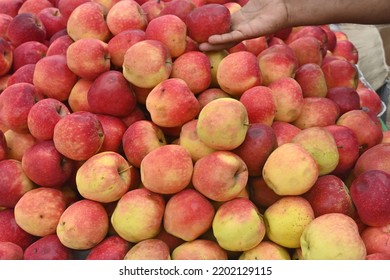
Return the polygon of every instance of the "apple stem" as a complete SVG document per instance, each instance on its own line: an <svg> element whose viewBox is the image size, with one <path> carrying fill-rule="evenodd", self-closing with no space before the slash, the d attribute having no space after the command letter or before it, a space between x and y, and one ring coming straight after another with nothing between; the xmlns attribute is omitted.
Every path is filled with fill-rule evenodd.
<svg viewBox="0 0 390 280"><path fill-rule="evenodd" d="M129 170L134 166L130 165L126 168L121 170L118 170L119 175L120 174Z"/></svg>

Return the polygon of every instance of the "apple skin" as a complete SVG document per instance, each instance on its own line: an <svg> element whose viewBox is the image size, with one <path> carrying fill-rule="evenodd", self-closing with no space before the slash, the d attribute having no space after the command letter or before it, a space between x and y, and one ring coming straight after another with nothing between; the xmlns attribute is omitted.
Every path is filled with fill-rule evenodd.
<svg viewBox="0 0 390 280"><path fill-rule="evenodd" d="M230 251L245 251L253 248L261 242L265 236L266 232L266 228L265 223L256 206L247 198L236 198L225 202L217 209L212 224L213 233L219 245L224 249Z"/></svg>
<svg viewBox="0 0 390 280"><path fill-rule="evenodd" d="M119 33L113 36L108 42L108 48L109 54L111 61L112 66L122 67L124 61L124 57L127 50L129 48L136 43L145 39L145 31L137 29L129 29L131 30L126 30Z"/></svg>
<svg viewBox="0 0 390 280"><path fill-rule="evenodd" d="M301 113L292 123L292 124L301 129L312 127L322 127L335 124L340 116L340 109L336 103L332 100L328 98L324 97L303 97L303 103Z"/></svg>
<svg viewBox="0 0 390 280"><path fill-rule="evenodd" d="M121 71L114 70L110 70L102 73L94 80L90 88L89 88L87 97L90 108L93 113L102 114L118 117L123 117L129 115L134 109L137 103L134 91L130 83L126 80Z"/></svg>
<svg viewBox="0 0 390 280"><path fill-rule="evenodd" d="M131 167L125 158L117 152L108 151L106 152L101 152L92 156L83 163L78 169L76 175L76 181L77 189L83 198L103 203L110 203L118 200L129 190L133 180L130 169Z"/></svg>
<svg viewBox="0 0 390 280"><path fill-rule="evenodd" d="M185 123L195 118L199 112L199 103L194 94L185 81L179 78L169 78L158 85L151 90L146 99L146 110L150 113L151 119L154 123L160 126L169 128L174 127L180 127Z"/></svg>
<svg viewBox="0 0 390 280"><path fill-rule="evenodd" d="M290 123L282 121L274 121L271 125L272 129L273 129L277 139L277 143L279 147L283 144L291 142L294 136L298 134L301 130L301 129L294 125Z"/></svg>
<svg viewBox="0 0 390 280"><path fill-rule="evenodd" d="M8 146L7 143L6 138L4 133L0 128L0 161L6 159Z"/></svg>
<svg viewBox="0 0 390 280"><path fill-rule="evenodd" d="M14 211L16 223L25 231L35 236L45 236L51 234L55 234L57 225L63 212L64 212L67 206L67 202L64 195L60 190L52 188L40 187L29 191L22 196L15 206Z"/></svg>
<svg viewBox="0 0 390 280"><path fill-rule="evenodd" d="M380 97L376 91L369 87L359 80L358 83L356 90L359 96L360 103L360 107L364 109L366 109L372 112L376 115L380 114L382 110L382 101Z"/></svg>
<svg viewBox="0 0 390 280"><path fill-rule="evenodd" d="M300 196L286 196L281 198L266 209L263 216L266 228L266 235L268 239L285 248L298 248L301 246L300 241L301 234L306 227L315 217L313 209L308 200Z"/></svg>
<svg viewBox="0 0 390 280"><path fill-rule="evenodd" d="M304 230L300 239L303 259L308 260L364 260L367 254L365 245L359 233L356 222L350 217L341 213L328 213L315 218Z"/></svg>
<svg viewBox="0 0 390 280"><path fill-rule="evenodd" d="M32 134L27 132L25 133L15 132L14 130L8 129L4 134L7 143L7 147L6 154L7 159L13 159L21 161L24 154L29 148L35 145L38 141L36 138L31 135Z"/></svg>
<svg viewBox="0 0 390 280"><path fill-rule="evenodd" d="M6 242L0 241L0 260L23 260L23 249L18 245L14 243L10 242Z"/></svg>
<svg viewBox="0 0 390 280"><path fill-rule="evenodd" d="M380 143L381 143L383 137L382 128L381 124L377 116L372 114L372 112L358 109L349 111L343 114L337 119L336 124L345 126L353 130L357 137L359 145L360 150L360 154L372 147ZM364 129L361 128L364 127Z"/></svg>
<svg viewBox="0 0 390 280"><path fill-rule="evenodd" d="M244 251L239 257L239 260L291 260L291 257L289 252L288 249L273 242L268 240L263 240L255 247L249 250Z"/></svg>
<svg viewBox="0 0 390 280"><path fill-rule="evenodd" d="M247 166L244 161L236 154L230 151L215 151L201 158L195 162L192 178L192 183L195 189L208 198L215 201L227 201L238 196L245 187L249 178ZM212 168L213 173L206 172Z"/></svg>
<svg viewBox="0 0 390 280"><path fill-rule="evenodd" d="M52 55L44 57L37 62L35 68L33 78L33 82L36 88L41 92L47 97L58 99L60 101L64 101L69 98L70 92L73 87L78 79L77 75L71 71L67 64L67 60L66 56L62 55Z"/></svg>
<svg viewBox="0 0 390 280"><path fill-rule="evenodd" d="M276 109L274 120L280 121L293 122L299 117L302 111L304 100L302 90L298 82L294 79L290 77L285 77L277 80L268 85L272 92Z"/></svg>
<svg viewBox="0 0 390 280"><path fill-rule="evenodd" d="M62 244L69 248L77 250L84 250L91 249L102 241L108 233L109 221L107 213L104 207L98 202L85 199L81 199L67 207L61 216L56 229L56 233Z"/></svg>
<svg viewBox="0 0 390 280"><path fill-rule="evenodd" d="M263 86L255 86L245 91L239 98L241 103L245 106L248 114L249 123L252 124L257 123L261 123L266 125L271 126L274 121L275 116L276 112L276 106L273 98L272 91L269 87Z"/></svg>
<svg viewBox="0 0 390 280"><path fill-rule="evenodd" d="M126 260L171 260L169 248L167 244L163 241L155 238L149 239L140 241L130 248L123 259Z"/></svg>
<svg viewBox="0 0 390 280"><path fill-rule="evenodd" d="M125 30L136 29L145 30L148 24L147 16L142 9L140 4L134 0L130 0L126 1L120 1L116 3L108 10L106 18L108 28L113 35L115 35Z"/></svg>
<svg viewBox="0 0 390 280"><path fill-rule="evenodd" d="M390 143L380 143L369 149L361 154L357 160L353 170L353 176L356 177L365 172L371 170L381 170L390 173L390 166L389 162L390 156Z"/></svg>
<svg viewBox="0 0 390 280"><path fill-rule="evenodd" d="M286 143L276 148L267 159L262 170L262 175L267 185L278 195L301 195L310 189L316 181L318 177L319 171L316 160L313 157L304 147L297 143ZM294 181L294 185L290 183Z"/></svg>
<svg viewBox="0 0 390 280"><path fill-rule="evenodd" d="M69 36L75 41L82 38L91 38L98 39L104 42L108 42L108 41L112 36L107 24L105 7L99 3L86 1L86 2L81 4L74 8L74 9L69 16L67 23L66 29ZM97 19L92 21L91 18Z"/></svg>
<svg viewBox="0 0 390 280"><path fill-rule="evenodd" d="M354 64L357 64L359 59L359 54L357 49L353 42L350 40L336 40L336 43L332 53L333 56L340 57Z"/></svg>
<svg viewBox="0 0 390 280"><path fill-rule="evenodd" d="M53 140L57 150L66 157L77 161L80 160L86 160L99 151L104 141L104 133L103 128L97 116L92 113L84 111L78 111L70 114L61 119L56 125L54 129Z"/></svg>
<svg viewBox="0 0 390 280"><path fill-rule="evenodd" d="M45 98L40 100L32 106L29 112L27 120L28 128L32 136L39 140L43 141L48 140L52 140L54 132L54 128L58 121L66 115L70 114L70 111L66 105L62 102L56 99L52 98Z"/></svg>
<svg viewBox="0 0 390 280"><path fill-rule="evenodd" d="M187 26L184 21L177 16L172 14L167 14L165 15L160 15L154 19L149 22L145 30L145 35L146 39L158 40L165 44L168 48L172 58L176 58L183 54L186 50L187 34Z"/></svg>
<svg viewBox="0 0 390 280"><path fill-rule="evenodd" d="M228 8L221 4L213 3L205 4L195 8L187 15L186 20L188 35L198 43L206 42L211 35L227 33L230 29L230 22L231 16L230 12Z"/></svg>
<svg viewBox="0 0 390 280"><path fill-rule="evenodd" d="M167 144L163 131L154 123L148 120L139 120L130 125L126 130L122 138L122 142L123 150L127 160L133 165L138 168L139 168L144 157L148 154L155 149L159 147Z"/></svg>
<svg viewBox="0 0 390 280"><path fill-rule="evenodd" d="M154 0L149 1L149 0L142 3L141 4L139 0L136 0L145 14L146 14L147 22L149 22L153 19L157 17L161 14L161 11L165 6L167 2L163 1L152 1Z"/></svg>
<svg viewBox="0 0 390 280"><path fill-rule="evenodd" d="M108 47L107 43L98 39L90 38L81 38L68 46L66 56L66 61L69 69L79 77L84 78L90 80L94 80L100 75L110 70L111 63L109 55Z"/></svg>
<svg viewBox="0 0 390 280"><path fill-rule="evenodd" d="M15 220L14 209L8 208L0 211L0 230L2 233L0 236L0 242L11 242L19 246L24 250L30 245L38 239L37 237L25 231L17 224Z"/></svg>
<svg viewBox="0 0 390 280"><path fill-rule="evenodd" d="M57 55L65 55L66 57L68 47L74 42L72 38L69 35L65 34L66 35L62 35L57 38L52 40L52 41L49 45L46 54L46 56Z"/></svg>
<svg viewBox="0 0 390 280"><path fill-rule="evenodd" d="M348 87L344 87L342 86L340 87L336 87L330 88L327 92L326 97L334 101L339 106L341 115L349 111L354 110L358 110L361 108L359 95L356 90L356 89Z"/></svg>
<svg viewBox="0 0 390 280"><path fill-rule="evenodd" d="M186 82L189 88L194 94L198 94L209 88L211 83L211 66L210 61L207 55L202 52L198 51L189 51L182 54L175 59L172 69L171 78L180 78Z"/></svg>
<svg viewBox="0 0 390 280"><path fill-rule="evenodd" d="M172 71L172 59L168 47L158 40L146 40L146 39L132 45L126 52L124 56L123 67L123 74L128 81L136 86L143 88L153 88L161 82L169 78ZM148 57L148 60L138 59L141 57Z"/></svg>
<svg viewBox="0 0 390 280"><path fill-rule="evenodd" d="M327 93L327 86L324 74L322 70L321 66L315 63L308 63L303 65L302 65L296 70L294 78L299 84L301 86L302 90L303 97L326 97Z"/></svg>
<svg viewBox="0 0 390 280"><path fill-rule="evenodd" d="M24 83L22 82L33 84L33 77L35 69L35 64L28 64L21 66L19 69L13 72L7 81L7 87L17 83Z"/></svg>
<svg viewBox="0 0 390 280"><path fill-rule="evenodd" d="M264 50L267 48L268 48L268 36L260 36L251 39L247 39L243 41L242 41L245 46L247 51L251 52L257 56L258 55ZM234 5L238 3L234 2L228 2L227 4L229 3Z"/></svg>
<svg viewBox="0 0 390 280"><path fill-rule="evenodd" d="M74 85L71 90L67 101L70 108L72 112L82 111L86 111L91 112L91 110L90 106L88 102L88 92L93 83L93 81L85 79L79 79Z"/></svg>
<svg viewBox="0 0 390 280"><path fill-rule="evenodd" d="M339 155L338 150L335 139L331 133L327 130L322 127L312 127L301 130L290 142L299 144L303 147L310 153L317 163L318 166L319 176L331 173L337 166L339 161Z"/></svg>
<svg viewBox="0 0 390 280"><path fill-rule="evenodd" d="M168 14L172 14L177 16L182 20L185 22L188 15L196 6L194 2L191 0L170 0L172 1L163 2L164 4L162 9L159 14L160 16Z"/></svg>
<svg viewBox="0 0 390 280"><path fill-rule="evenodd" d="M70 15L76 7L77 7L86 2L89 2L89 0L58 0L57 2L57 6L61 13L64 17L66 21L67 21Z"/></svg>
<svg viewBox="0 0 390 280"><path fill-rule="evenodd" d="M18 14L23 13L30 13L37 14L43 9L49 7L53 7L53 3L51 1L47 0L35 0L37 1L31 0L25 0L23 4L21 6L18 11Z"/></svg>
<svg viewBox="0 0 390 280"><path fill-rule="evenodd" d="M27 83L18 83L8 87L1 93L0 98L0 120L7 128L15 131L16 132L28 132L28 127L27 122L28 114L31 108L38 100L42 99L42 96L37 87L31 84Z"/></svg>
<svg viewBox="0 0 390 280"><path fill-rule="evenodd" d="M198 116L197 131L200 140L210 147L216 150L231 150L236 148L244 142L248 127L249 122L248 118L248 114L244 105L239 100L229 97L227 98L218 98L213 100L203 107Z"/></svg>
<svg viewBox="0 0 390 280"><path fill-rule="evenodd" d="M57 7L51 6L52 7L47 7L43 9L37 13L37 16L41 21L45 27L46 31L46 38L49 39L55 34L60 31L65 29L66 31L66 20Z"/></svg>
<svg viewBox="0 0 390 280"><path fill-rule="evenodd" d="M15 59L14 54L15 50L12 47L9 42L4 39L5 38L0 37L0 55L1 53L0 60L0 76L2 76L8 73L11 69L13 65Z"/></svg>
<svg viewBox="0 0 390 280"><path fill-rule="evenodd" d="M252 53L248 51L237 51L239 52L230 53L220 61L217 71L217 80L220 87L224 91L233 96L240 96L247 90L255 86L260 86L262 83L262 74L261 70L257 61L257 57ZM245 65L245 67L241 66Z"/></svg>
<svg viewBox="0 0 390 280"><path fill-rule="evenodd" d="M281 198L282 196L277 195L272 189L268 187L263 177L261 176L250 176L248 180L248 187L249 197L254 204L261 210L264 210L271 205Z"/></svg>
<svg viewBox="0 0 390 280"><path fill-rule="evenodd" d="M371 253L373 254L369 254L366 256L366 260L390 260L390 254L382 253Z"/></svg>
<svg viewBox="0 0 390 280"><path fill-rule="evenodd" d="M180 135L179 134L178 144L184 147L191 155L193 162L195 162L201 158L215 151L215 150L211 148L201 141L198 136L196 129L198 120L194 119L184 124L181 128Z"/></svg>
<svg viewBox="0 0 390 280"><path fill-rule="evenodd" d="M365 244L367 251L367 255L379 253L383 254L390 255L390 244L388 243L390 231L390 226L388 223L387 225L381 226L369 226L364 229L361 233L361 236Z"/></svg>
<svg viewBox="0 0 390 280"><path fill-rule="evenodd" d="M13 17L17 15L18 13L18 11L25 0L15 0L11 1L0 1L0 9L2 12L3 13Z"/></svg>
<svg viewBox="0 0 390 280"><path fill-rule="evenodd" d="M13 63L12 67L13 71L17 70L21 67L27 64L34 64L44 57L45 57L48 49L48 46L41 42L35 41L29 41L21 44L14 48L13 53Z"/></svg>
<svg viewBox="0 0 390 280"><path fill-rule="evenodd" d="M154 238L160 231L162 224L163 215L165 207L165 202L163 196L160 194L155 193L145 188L140 188L138 189L132 190L123 195L116 205L111 217L111 223L115 231L124 239L130 242L135 243L145 239Z"/></svg>
<svg viewBox="0 0 390 280"><path fill-rule="evenodd" d="M330 174L336 175L342 178L352 170L359 156L359 145L357 137L355 133L349 128L345 126L335 124L323 127L330 132L333 136L335 140L339 155L339 161L335 169Z"/></svg>
<svg viewBox="0 0 390 280"><path fill-rule="evenodd" d="M194 167L191 156L185 148L176 144L167 144L156 148L147 154L143 159L140 166L141 181L146 188L151 191L162 194L174 194L184 189L190 184ZM170 159L168 164L167 159Z"/></svg>
<svg viewBox="0 0 390 280"><path fill-rule="evenodd" d="M99 152L110 151L118 152L118 153L122 152L122 139L124 134L128 127L127 126L122 119L112 116L101 114L96 114L103 128L103 131L105 135L102 145L99 150Z"/></svg>
<svg viewBox="0 0 390 280"><path fill-rule="evenodd" d="M342 213L351 217L354 218L356 213L356 210L352 200L351 195L349 190L343 181L338 177L329 173L328 175L320 176L314 185L305 193L302 196L309 201L314 211L315 217L328 213Z"/></svg>
<svg viewBox="0 0 390 280"><path fill-rule="evenodd" d="M21 162L17 160L13 159L4 159L0 161L0 171L3 175L0 179L0 185L2 186L0 189L0 206L8 208L14 208L19 199L27 192L35 188L35 184L29 179L23 170Z"/></svg>
<svg viewBox="0 0 390 280"><path fill-rule="evenodd" d="M3 13L0 14L0 38L1 36L4 40L8 41L7 32L8 26L11 21L12 21L13 18L14 17L6 13L1 12ZM4 10L2 9L1 9L2 11Z"/></svg>
<svg viewBox="0 0 390 280"><path fill-rule="evenodd" d="M44 42L46 38L46 29L42 22L36 14L30 13L20 13L22 14L15 15L12 20L8 25L7 34L8 39L14 47L16 47L25 42L30 41Z"/></svg>
<svg viewBox="0 0 390 280"><path fill-rule="evenodd" d="M164 214L164 223L163 221L164 228L167 232L185 241L191 241L197 239L211 227L215 212L214 208L210 201L200 193L193 189L185 189L170 197L166 204Z"/></svg>
<svg viewBox="0 0 390 280"><path fill-rule="evenodd" d="M249 176L259 176L262 174L262 170L266 160L273 150L278 146L276 136L273 129L269 126L265 124L259 123L252 123L249 127L244 141L241 145L232 151L234 153L241 157L241 158L245 163L247 167Z"/></svg>
<svg viewBox="0 0 390 280"><path fill-rule="evenodd" d="M355 206L360 219L363 223L369 226L384 226L390 224L390 199L389 201L390 193L390 174L380 170L371 170L364 172L354 179L350 187L351 198Z"/></svg>
<svg viewBox="0 0 390 280"><path fill-rule="evenodd" d="M117 235L113 235L107 237L102 241L91 249L86 258L86 260L123 260L127 252L131 247L133 245L124 239Z"/></svg>
<svg viewBox="0 0 390 280"><path fill-rule="evenodd" d="M298 61L295 55L293 50L286 44L278 44L274 45L270 45L264 50L256 56L259 64L260 70L262 77L262 85L267 86L273 82L282 78L289 77L293 78L298 67Z"/></svg>
<svg viewBox="0 0 390 280"><path fill-rule="evenodd" d="M24 260L68 260L72 259L72 250L63 245L60 241L56 234L51 234L44 236L39 239L26 248L24 252Z"/></svg>
<svg viewBox="0 0 390 280"><path fill-rule="evenodd" d="M225 250L215 241L204 239L196 239L196 240L185 242L176 247L171 254L172 260L228 260L228 255L226 250Z"/></svg>

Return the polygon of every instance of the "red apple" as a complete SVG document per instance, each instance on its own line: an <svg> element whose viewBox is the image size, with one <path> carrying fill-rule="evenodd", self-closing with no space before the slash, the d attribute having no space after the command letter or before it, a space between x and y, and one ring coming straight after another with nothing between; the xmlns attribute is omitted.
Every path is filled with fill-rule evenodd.
<svg viewBox="0 0 390 280"><path fill-rule="evenodd" d="M315 215L315 217L328 213L342 213L349 216L353 218L355 214L355 207L352 201L351 196L349 190L342 180L337 176L327 174L329 175L320 176L312 187L305 193L302 196L308 200L312 207Z"/></svg>
<svg viewBox="0 0 390 280"><path fill-rule="evenodd" d="M7 82L7 86L9 86L18 83L28 83L33 84L33 76L35 69L35 64L28 64L21 66L21 67L12 73Z"/></svg>
<svg viewBox="0 0 390 280"><path fill-rule="evenodd" d="M191 0L172 0L164 3L164 6L160 12L159 15L163 15L172 14L177 16L185 22L188 15L192 10L196 8L195 3Z"/></svg>
<svg viewBox="0 0 390 280"><path fill-rule="evenodd" d="M32 133L26 132L17 132L13 130L9 129L4 134L6 140L7 146L7 150L6 157L9 159L15 159L21 161L24 154L26 150L35 145L35 144L39 141L30 134Z"/></svg>
<svg viewBox="0 0 390 280"><path fill-rule="evenodd" d="M200 106L200 110L202 110L205 105L209 103L209 102L218 98L228 97L232 97L230 95L221 89L217 87L215 88L211 88L211 87L207 89L200 93L196 96L198 100Z"/></svg>
<svg viewBox="0 0 390 280"><path fill-rule="evenodd" d="M55 127L53 138L54 143L57 150L66 157L75 160L85 160L97 153L100 149L104 140L104 133L103 128L97 116L92 113L84 111L77 111L79 112L74 112L66 116L59 121Z"/></svg>
<svg viewBox="0 0 390 280"><path fill-rule="evenodd" d="M72 250L63 245L60 241L56 234L51 234L42 237L30 245L24 252L24 260L68 260L72 259Z"/></svg>
<svg viewBox="0 0 390 280"><path fill-rule="evenodd" d="M354 167L353 174L356 177L365 172L371 170L381 170L390 173L390 143L380 143L368 149L360 155Z"/></svg>
<svg viewBox="0 0 390 280"><path fill-rule="evenodd" d="M344 59L339 58L335 58L330 61L322 64L322 69L325 76L326 81L328 89L335 87L339 87L341 86L348 87L356 89L358 81L358 72L356 66L352 63Z"/></svg>
<svg viewBox="0 0 390 280"><path fill-rule="evenodd" d="M161 1L157 1L151 0L145 1L143 4L139 3L139 0L136 0L141 7L141 8L144 12L146 14L147 22L149 22L160 15L161 11L165 6L166 2L167 3L169 2Z"/></svg>
<svg viewBox="0 0 390 280"><path fill-rule="evenodd" d="M105 137L102 145L99 152L107 151L111 151L120 152L122 147L122 139L124 134L127 129L127 126L120 118L112 116L101 114L96 114L99 120L102 125Z"/></svg>
<svg viewBox="0 0 390 280"><path fill-rule="evenodd" d="M318 65L322 65L324 50L322 49L323 45L320 40L313 36L303 36L296 39L287 45L293 50L298 62L298 67L308 63L314 63Z"/></svg>
<svg viewBox="0 0 390 280"><path fill-rule="evenodd" d="M171 74L170 78L179 78L185 81L190 89L194 94L198 94L203 91L209 88L211 81L211 66L210 61L208 57L205 53L198 51L190 51L182 54L176 58L173 65Z"/></svg>
<svg viewBox="0 0 390 280"><path fill-rule="evenodd" d="M350 189L352 199L360 219L365 224L369 226L384 226L390 224L390 174L380 170L370 170L362 173L353 180Z"/></svg>
<svg viewBox="0 0 390 280"><path fill-rule="evenodd" d="M378 115L381 113L382 109L382 102L381 98L376 91L371 88L367 86L361 81L359 80L356 90L359 96L360 103L360 107L367 110L371 111L374 114Z"/></svg>
<svg viewBox="0 0 390 280"><path fill-rule="evenodd" d="M256 204L259 209L265 209L274 203L282 197L274 192L271 188L267 185L262 176L250 176L248 182L248 190L250 194L250 198L252 202Z"/></svg>
<svg viewBox="0 0 390 280"><path fill-rule="evenodd" d="M219 4L212 3L210 4L206 4L195 8L187 15L186 20L186 24L188 29L188 35L198 43L206 42L211 35L218 34L222 34L228 32L230 29L230 21L231 15L229 9L223 5Z"/></svg>
<svg viewBox="0 0 390 280"><path fill-rule="evenodd" d="M41 96L37 89L37 87L31 84L27 83L18 83L8 87L4 90L0 96L0 121L7 127L18 132L28 132L27 120L28 114L33 105L39 100L41 99Z"/></svg>
<svg viewBox="0 0 390 280"><path fill-rule="evenodd" d="M267 48L268 48L268 40L267 42L268 37L266 36L261 36L256 38L248 39L244 40L243 43L246 47L246 50L250 52L251 52L257 56L258 55L264 50ZM229 2L232 3L236 3L234 2Z"/></svg>
<svg viewBox="0 0 390 280"><path fill-rule="evenodd" d="M277 141L275 133L273 129L268 125L260 123L252 123L249 127L244 141L241 145L232 151L234 153L241 157L241 158L245 163L247 167L249 176L260 176L265 162L270 154L277 146Z"/></svg>
<svg viewBox="0 0 390 280"><path fill-rule="evenodd" d="M137 29L129 29L131 30L126 30L119 33L113 36L108 42L108 49L112 65L118 67L122 67L124 61L124 57L127 50L129 48L136 43L145 39L145 31Z"/></svg>
<svg viewBox="0 0 390 280"><path fill-rule="evenodd" d="M390 237L390 225L388 224L383 226L368 226L361 232L361 236L366 246L368 255L375 254L383 254L390 255L390 245L388 241Z"/></svg>
<svg viewBox="0 0 390 280"><path fill-rule="evenodd" d="M14 208L19 199L27 192L35 188L35 184L29 179L25 173L19 160L11 159L5 159L0 162L0 171L3 175L0 179L0 185L2 186L0 189L0 207Z"/></svg>
<svg viewBox="0 0 390 280"><path fill-rule="evenodd" d="M39 101L33 105L29 112L27 120L28 128L30 132L36 139L41 140L52 140L54 132L54 128L58 121L66 115L70 114L70 111L66 105L62 102L56 99L50 98L46 98Z"/></svg>
<svg viewBox="0 0 390 280"><path fill-rule="evenodd" d="M1 14L0 12L0 37L4 38L3 39L8 41L7 32L8 26L11 21L12 21L13 17L13 16L10 15L2 12ZM1 9L2 11L4 10L2 9ZM0 4L1 6L1 2Z"/></svg>
<svg viewBox="0 0 390 280"><path fill-rule="evenodd" d="M44 43L36 41L29 41L21 44L15 48L13 52L14 56L13 65L13 69L14 71L18 70L21 66L23 66L27 64L35 64L41 59L46 56L46 55L48 48Z"/></svg>
<svg viewBox="0 0 390 280"><path fill-rule="evenodd" d="M274 121L271 126L276 136L278 145L279 146L286 143L291 142L292 138L301 131L301 129L294 125L290 123L282 121Z"/></svg>
<svg viewBox="0 0 390 280"><path fill-rule="evenodd" d="M4 0L0 1L0 9L2 12L3 13L9 15L13 17L17 15L19 9L25 0Z"/></svg>
<svg viewBox="0 0 390 280"><path fill-rule="evenodd" d="M328 98L334 101L339 106L340 110L340 115L352 110L357 110L361 108L360 102L360 98L355 88L341 86L339 87L335 87L328 89L326 96Z"/></svg>
<svg viewBox="0 0 390 280"><path fill-rule="evenodd" d="M88 92L90 88L92 85L93 81L84 79L79 79L72 88L67 101L72 112L83 111L91 111L90 105L88 103Z"/></svg>
<svg viewBox="0 0 390 280"><path fill-rule="evenodd" d="M359 54L357 49L353 42L350 40L336 40L336 43L332 53L333 56L340 57L354 64L357 64L359 59Z"/></svg>
<svg viewBox="0 0 390 280"><path fill-rule="evenodd" d="M146 118L146 113L144 109L145 108L142 108L140 104L137 104L133 111L128 115L126 116L121 118L121 119L125 124L128 127L135 122L141 120L145 120Z"/></svg>
<svg viewBox="0 0 390 280"><path fill-rule="evenodd" d="M55 147L53 141L40 141L25 152L22 159L22 167L27 176L35 183L40 186L47 187L59 187L69 179L74 169L74 162L60 154Z"/></svg>
<svg viewBox="0 0 390 280"><path fill-rule="evenodd" d="M9 24L7 31L7 37L14 47L16 47L25 42L30 41L44 42L46 38L46 31L45 27L41 21L36 14L30 13L22 13L15 16Z"/></svg>
<svg viewBox="0 0 390 280"><path fill-rule="evenodd" d="M66 56L62 55L51 55L43 58L36 63L35 69L33 77L33 82L36 88L41 92L47 97L58 99L59 101L63 101L67 100L70 94L71 90L77 81L78 77L68 68Z"/></svg>
<svg viewBox="0 0 390 280"><path fill-rule="evenodd" d="M65 55L66 57L68 47L74 42L72 38L68 35L62 35L52 41L49 45L46 54L46 56L57 55Z"/></svg>
<svg viewBox="0 0 390 280"><path fill-rule="evenodd" d="M325 97L327 93L327 86L324 74L322 70L321 66L315 63L308 63L301 66L296 70L294 78L299 84L301 86L303 95L305 97Z"/></svg>
<svg viewBox="0 0 390 280"><path fill-rule="evenodd" d="M131 248L132 244L119 236L115 235L107 237L102 241L91 249L87 255L86 260L123 260L127 252Z"/></svg>
<svg viewBox="0 0 390 280"><path fill-rule="evenodd" d="M91 0L58 0L57 5L58 8L66 21L67 21L70 15L76 7L77 7L86 2L88 2Z"/></svg>
<svg viewBox="0 0 390 280"><path fill-rule="evenodd" d="M18 245L14 243L10 242L8 242L0 241L0 260L23 260L23 249Z"/></svg>
<svg viewBox="0 0 390 280"><path fill-rule="evenodd" d="M42 22L46 29L46 35L47 39L49 39L56 33L62 30L66 29L66 20L57 7L51 6L53 7L48 7L41 10L37 15L38 17Z"/></svg>
<svg viewBox="0 0 390 280"><path fill-rule="evenodd" d="M116 70L109 70L111 71L106 71L99 75L93 82L90 88L89 87L87 98L90 109L93 113L100 114L104 114L117 117L123 117L129 115L134 109L136 105L136 99L134 91L130 83L125 78L121 72Z"/></svg>
<svg viewBox="0 0 390 280"><path fill-rule="evenodd" d="M304 26L293 28L286 39L284 41L288 44L303 37L313 37L317 39L320 43L320 48L324 57L327 52L328 48L328 37L325 31L319 26L314 25L310 25L308 26Z"/></svg>
<svg viewBox="0 0 390 280"><path fill-rule="evenodd" d="M25 0L23 4L21 6L18 11L18 14L23 13L29 13L38 14L42 9L50 7L53 7L53 3L48 0Z"/></svg>

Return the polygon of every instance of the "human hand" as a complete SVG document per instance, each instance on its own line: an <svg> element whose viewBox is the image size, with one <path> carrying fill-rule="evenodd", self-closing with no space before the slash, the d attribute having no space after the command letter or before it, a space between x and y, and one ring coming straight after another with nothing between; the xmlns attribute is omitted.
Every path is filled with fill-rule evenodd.
<svg viewBox="0 0 390 280"><path fill-rule="evenodd" d="M231 16L231 31L228 33L217 35L213 35L209 37L208 41L199 45L200 50L205 51L210 51L214 50L227 49L246 39L249 39L265 35L268 35L278 31L288 26L288 12L284 0L249 0L249 2Z"/></svg>

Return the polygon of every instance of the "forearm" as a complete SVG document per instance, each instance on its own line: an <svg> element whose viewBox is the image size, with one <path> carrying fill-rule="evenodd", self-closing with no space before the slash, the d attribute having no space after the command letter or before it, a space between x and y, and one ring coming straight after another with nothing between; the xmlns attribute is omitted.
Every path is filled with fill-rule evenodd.
<svg viewBox="0 0 390 280"><path fill-rule="evenodd" d="M315 25L337 23L377 24L390 23L390 0L319 0L309 0L305 1L301 0L285 0L286 7L288 12L288 21L290 26Z"/></svg>

